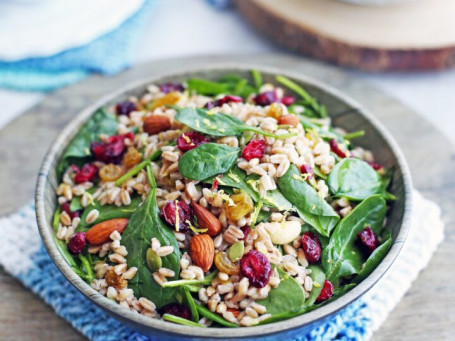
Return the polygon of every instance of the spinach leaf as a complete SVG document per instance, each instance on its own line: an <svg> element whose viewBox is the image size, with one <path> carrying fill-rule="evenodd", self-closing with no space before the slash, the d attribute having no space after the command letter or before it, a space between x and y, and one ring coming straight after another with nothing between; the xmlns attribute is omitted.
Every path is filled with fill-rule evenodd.
<svg viewBox="0 0 455 341"><path fill-rule="evenodd" d="M178 167L181 175L187 178L195 180L204 180L208 178L228 171L235 163L238 157L239 149L220 144L212 143L205 143L187 152L180 158Z"/></svg>
<svg viewBox="0 0 455 341"><path fill-rule="evenodd" d="M392 239L390 237L376 249L369 257L363 266L361 270L358 275L354 278L353 282L358 283L367 277L376 268L386 255L392 243Z"/></svg>
<svg viewBox="0 0 455 341"><path fill-rule="evenodd" d="M337 223L339 219L338 215L334 210L325 200L318 196L317 192L300 176L300 173L294 165L292 165L282 177L278 178L277 184L283 195L289 202L295 206L300 217L306 222L311 225L321 234L325 236L329 236L332 229Z"/></svg>
<svg viewBox="0 0 455 341"><path fill-rule="evenodd" d="M173 117L181 123L186 125L192 129L201 133L213 136L236 136L240 135L245 131L252 131L259 134L280 139L296 136L296 134L294 133L279 135L250 126L246 124L234 116L221 113L212 113L208 110L197 108L189 108L177 109L177 114Z"/></svg>
<svg viewBox="0 0 455 341"><path fill-rule="evenodd" d="M231 169L224 173L222 177L216 176L204 180L204 183L212 184L216 178L220 186L224 186L229 187L240 189L247 193L256 203L259 199L259 193L254 190L252 186L248 182L248 178L246 172L234 165Z"/></svg>
<svg viewBox="0 0 455 341"><path fill-rule="evenodd" d="M272 211L270 211L260 210L258 215L256 219L256 224L258 224L262 222L264 223L269 221L269 219L272 213Z"/></svg>
<svg viewBox="0 0 455 341"><path fill-rule="evenodd" d="M118 218L130 218L137 208L142 201L141 197L133 197L129 206L123 206L119 207L113 204L101 206L100 201L94 201L92 205L87 206L82 213L80 223L78 229L86 227L97 224L103 221ZM86 218L89 213L92 209L96 209L100 212L97 218L92 224L87 224Z"/></svg>
<svg viewBox="0 0 455 341"><path fill-rule="evenodd" d="M57 169L59 179L70 164L75 163L80 165L86 157L91 156L90 145L92 142L99 141L99 134L114 135L117 131L117 123L116 118L112 115L104 108L101 108L96 111L70 143L66 149L59 164Z"/></svg>
<svg viewBox="0 0 455 341"><path fill-rule="evenodd" d="M229 87L227 83L215 82L204 79L194 78L186 80L189 90L195 91L199 94L204 95L211 95L216 96L214 95L224 94L228 92Z"/></svg>
<svg viewBox="0 0 455 341"><path fill-rule="evenodd" d="M210 310L205 307L198 304L196 304L196 307L199 313L204 317L223 326L227 327L231 327L234 328L239 327L238 325L230 322L226 320L219 315L210 311Z"/></svg>
<svg viewBox="0 0 455 341"><path fill-rule="evenodd" d="M146 263L146 251L150 246L150 242L153 237L157 238L162 245L173 246L174 250L171 254L162 258L162 266L175 272L175 276L170 279L177 279L179 276L180 264L180 253L178 244L174 234L159 218L159 212L156 200L156 193L157 187L149 164L147 171L151 187L146 200L137 209L132 215L126 228L123 233L121 242L126 248L128 252L127 259L128 267L137 267L138 271L134 277L129 281L129 286L134 292L136 297L145 297L153 301L158 308L176 301L176 288L163 288L153 280L152 274Z"/></svg>
<svg viewBox="0 0 455 341"><path fill-rule="evenodd" d="M320 266L316 265L312 265L308 267L312 271L310 275L313 281L313 287L309 294L309 296L306 300L304 306L308 307L314 304L317 298L320 294L323 288L324 282L326 278L325 274L323 270Z"/></svg>
<svg viewBox="0 0 455 341"><path fill-rule="evenodd" d="M302 288L293 277L290 276L280 269L276 268L279 274L281 280L279 286L276 288L271 289L267 297L256 302L267 308L267 312L273 315L294 310L302 307L305 301L304 293Z"/></svg>
<svg viewBox="0 0 455 341"><path fill-rule="evenodd" d="M333 282L339 278L355 274L360 272L364 259L363 252L356 246L357 234L363 230L368 224L377 235L381 230L384 222L386 211L386 202L380 195L375 195L366 199L361 203L347 216L340 221L330 238L329 244L324 249L322 255L322 263L329 281Z"/></svg>
<svg viewBox="0 0 455 341"><path fill-rule="evenodd" d="M294 211L296 210L294 206L290 203L278 189L274 189L276 190L267 191L267 193L263 199L265 204L271 207L276 208L281 211Z"/></svg>
<svg viewBox="0 0 455 341"><path fill-rule="evenodd" d="M385 190L380 176L374 169L363 160L351 158L345 158L335 165L328 178L328 185L332 194L339 197L344 196L351 200L363 200L374 194L385 194Z"/></svg>
<svg viewBox="0 0 455 341"><path fill-rule="evenodd" d="M183 299L184 304L190 309L192 319L195 323L199 321L199 313L197 309L196 304L193 297L192 296L189 289L185 286L181 287Z"/></svg>

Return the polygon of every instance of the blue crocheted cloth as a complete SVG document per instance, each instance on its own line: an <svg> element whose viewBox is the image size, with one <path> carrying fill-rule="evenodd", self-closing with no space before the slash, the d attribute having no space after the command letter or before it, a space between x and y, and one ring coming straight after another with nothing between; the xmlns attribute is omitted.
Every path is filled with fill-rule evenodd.
<svg viewBox="0 0 455 341"><path fill-rule="evenodd" d="M120 72L131 65L137 44L155 1L147 0L139 10L114 30L98 38L86 45L80 47L67 50L53 56L40 58L32 58L11 62L0 61L0 87L18 90L39 91L48 91L80 81L92 73L98 73L110 75Z"/></svg>

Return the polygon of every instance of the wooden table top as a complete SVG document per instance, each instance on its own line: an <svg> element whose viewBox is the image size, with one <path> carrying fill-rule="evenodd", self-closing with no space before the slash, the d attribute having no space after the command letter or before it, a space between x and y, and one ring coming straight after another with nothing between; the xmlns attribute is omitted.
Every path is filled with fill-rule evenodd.
<svg viewBox="0 0 455 341"><path fill-rule="evenodd" d="M51 94L43 101L0 131L1 160L0 167L0 215L11 213L32 200L38 170L46 151L61 129L80 109L101 96L133 80L149 77L167 70L175 70L220 62L234 62L253 65L264 65L297 72L316 78L333 86L353 97L371 111L391 132L401 147L410 166L414 184L426 197L435 201L441 206L446 227L446 238L436 252L429 265L420 275L406 295L381 328L374 334L374 340L447 340L455 338L455 285L454 281L455 265L455 212L453 208L455 200L455 151L449 141L426 121L396 100L376 89L346 75L338 69L301 58L284 55L269 54L258 56L206 57L195 57L142 64L114 77L95 76L82 82ZM0 340L83 340L84 338L67 323L56 315L48 306L0 268Z"/></svg>

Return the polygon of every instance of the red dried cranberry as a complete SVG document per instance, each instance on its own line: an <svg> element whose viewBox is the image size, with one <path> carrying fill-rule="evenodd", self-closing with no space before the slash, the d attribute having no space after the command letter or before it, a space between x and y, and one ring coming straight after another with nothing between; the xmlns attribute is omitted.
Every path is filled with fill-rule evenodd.
<svg viewBox="0 0 455 341"><path fill-rule="evenodd" d="M224 104L233 102L238 103L244 102L243 101L242 97L230 95L227 95L215 101L211 101L206 103L204 107L204 108L211 109L214 107L220 107Z"/></svg>
<svg viewBox="0 0 455 341"><path fill-rule="evenodd" d="M341 149L340 148L337 141L335 139L331 139L330 141L330 145L332 152L333 152L338 156L341 158L345 158L348 157L347 153Z"/></svg>
<svg viewBox="0 0 455 341"><path fill-rule="evenodd" d="M192 131L182 134L177 140L177 145L178 149L184 152L188 151L195 148L200 145L209 142L208 139L198 132Z"/></svg>
<svg viewBox="0 0 455 341"><path fill-rule="evenodd" d="M289 106L293 104L295 101L295 97L291 96L283 96L281 99L281 103L285 105L285 106Z"/></svg>
<svg viewBox="0 0 455 341"><path fill-rule="evenodd" d="M129 133L125 135L118 135L110 136L106 142L93 142L91 145L91 151L97 161L108 163L112 163L117 164L121 162L124 154L126 150L125 138L131 138L130 134L133 133ZM134 140L134 134L133 137Z"/></svg>
<svg viewBox="0 0 455 341"><path fill-rule="evenodd" d="M300 168L301 173L304 174L308 174L307 180L312 178L314 174L314 170L310 165L302 164Z"/></svg>
<svg viewBox="0 0 455 341"><path fill-rule="evenodd" d="M330 281L326 280L325 281L323 287L320 294L316 300L316 303L321 303L331 298L333 294L334 289L332 284Z"/></svg>
<svg viewBox="0 0 455 341"><path fill-rule="evenodd" d="M243 150L242 155L245 160L249 161L254 158L261 158L264 156L266 148L266 141L263 139L255 139L253 140L252 140L245 146Z"/></svg>
<svg viewBox="0 0 455 341"><path fill-rule="evenodd" d="M67 213L71 219L73 219L80 216L80 212L78 211L72 212L70 209L70 204L68 203L64 203L62 206L62 211Z"/></svg>
<svg viewBox="0 0 455 341"><path fill-rule="evenodd" d="M321 255L321 251L322 251L320 242L318 237L315 233L311 232L305 232L302 237L301 242L303 251L306 257L306 258L310 264L314 264L318 262L320 259Z"/></svg>
<svg viewBox="0 0 455 341"><path fill-rule="evenodd" d="M116 114L119 115L125 115L129 116L131 112L137 110L137 108L136 104L128 101L124 101L117 104L115 110L116 108Z"/></svg>
<svg viewBox="0 0 455 341"><path fill-rule="evenodd" d="M130 132L127 132L127 133L123 135L125 139L129 139L130 141L134 142L134 137L135 139L134 133Z"/></svg>
<svg viewBox="0 0 455 341"><path fill-rule="evenodd" d="M246 240L249 235L251 231L251 230L250 226L246 225L242 227L241 226L242 233L243 231L244 237L243 236L242 240Z"/></svg>
<svg viewBox="0 0 455 341"><path fill-rule="evenodd" d="M279 102L279 100L276 92L274 91L266 91L255 96L253 99L256 105L262 106L266 106L272 104L270 103Z"/></svg>
<svg viewBox="0 0 455 341"><path fill-rule="evenodd" d="M83 166L80 170L76 167L77 170L74 179L76 183L82 183L86 182L91 181L98 175L98 169L94 164L88 163L84 165Z"/></svg>
<svg viewBox="0 0 455 341"><path fill-rule="evenodd" d="M211 190L213 191L218 189L219 183L218 177L219 178L220 178L224 175L223 174L219 174L217 178L215 178L212 184Z"/></svg>
<svg viewBox="0 0 455 341"><path fill-rule="evenodd" d="M178 221L179 231L184 232L188 230L188 224L191 220L191 214L190 207L183 201L174 200L169 202L164 205L160 214L162 218L167 224L167 225L173 229L175 229L177 220L178 215Z"/></svg>
<svg viewBox="0 0 455 341"><path fill-rule="evenodd" d="M269 261L265 255L255 250L251 250L241 258L240 263L240 268L241 274L249 279L251 285L257 288L265 287L268 283L272 272L271 266Z"/></svg>
<svg viewBox="0 0 455 341"><path fill-rule="evenodd" d="M186 319L190 320L191 316L189 308L183 305L175 303L172 303L167 305L162 308L163 314L168 314L180 317Z"/></svg>
<svg viewBox="0 0 455 341"><path fill-rule="evenodd" d="M76 255L80 254L83 250L83 249L86 244L86 233L84 232L78 232L74 234L73 234L68 243L67 247L70 253Z"/></svg>
<svg viewBox="0 0 455 341"><path fill-rule="evenodd" d="M182 84L176 83L164 83L159 86L160 91L165 94L176 91L181 92L185 91L184 90L184 88Z"/></svg>
<svg viewBox="0 0 455 341"><path fill-rule="evenodd" d="M370 228L372 227L367 226L366 228L357 234L358 237L363 247L368 254L371 254L379 245L379 241L376 235L372 229Z"/></svg>
<svg viewBox="0 0 455 341"><path fill-rule="evenodd" d="M374 162L367 161L367 162L373 169L377 171L383 169L383 168L382 164L378 163L374 163Z"/></svg>
<svg viewBox="0 0 455 341"><path fill-rule="evenodd" d="M207 102L204 106L205 109L211 109L215 107L215 103L216 102L211 101Z"/></svg>

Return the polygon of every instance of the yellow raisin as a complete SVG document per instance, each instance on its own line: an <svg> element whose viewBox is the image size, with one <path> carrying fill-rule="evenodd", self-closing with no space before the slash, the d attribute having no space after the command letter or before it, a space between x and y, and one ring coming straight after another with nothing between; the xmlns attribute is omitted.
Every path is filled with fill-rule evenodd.
<svg viewBox="0 0 455 341"><path fill-rule="evenodd" d="M214 257L214 261L215 265L220 272L223 272L229 275L236 275L240 273L240 268L238 264L231 261L226 253L221 251L218 251Z"/></svg>
<svg viewBox="0 0 455 341"><path fill-rule="evenodd" d="M114 181L121 177L123 174L123 170L121 166L116 165L112 164L109 164L104 166L100 169L99 174L102 180L105 181Z"/></svg>
<svg viewBox="0 0 455 341"><path fill-rule="evenodd" d="M110 286L114 287L117 289L122 289L126 288L128 283L126 279L125 279L121 276L116 274L114 268L111 268L111 269L107 271L105 277L106 283Z"/></svg>
<svg viewBox="0 0 455 341"><path fill-rule="evenodd" d="M152 110L162 106L171 104L172 105L177 103L181 97L181 93L180 93L176 91L175 92L171 92L162 97L158 98L153 101Z"/></svg>
<svg viewBox="0 0 455 341"><path fill-rule="evenodd" d="M276 119L277 119L286 114L287 114L287 110L286 106L280 103L277 103L275 102L270 105L267 115Z"/></svg>
<svg viewBox="0 0 455 341"><path fill-rule="evenodd" d="M230 196L235 205L230 205L229 201L226 204L226 214L228 218L233 221L236 221L253 211L254 207L253 202L251 198L247 193L243 192L238 193Z"/></svg>
<svg viewBox="0 0 455 341"><path fill-rule="evenodd" d="M130 168L138 164L141 160L142 156L134 147L130 147L124 157L123 162L126 167Z"/></svg>

